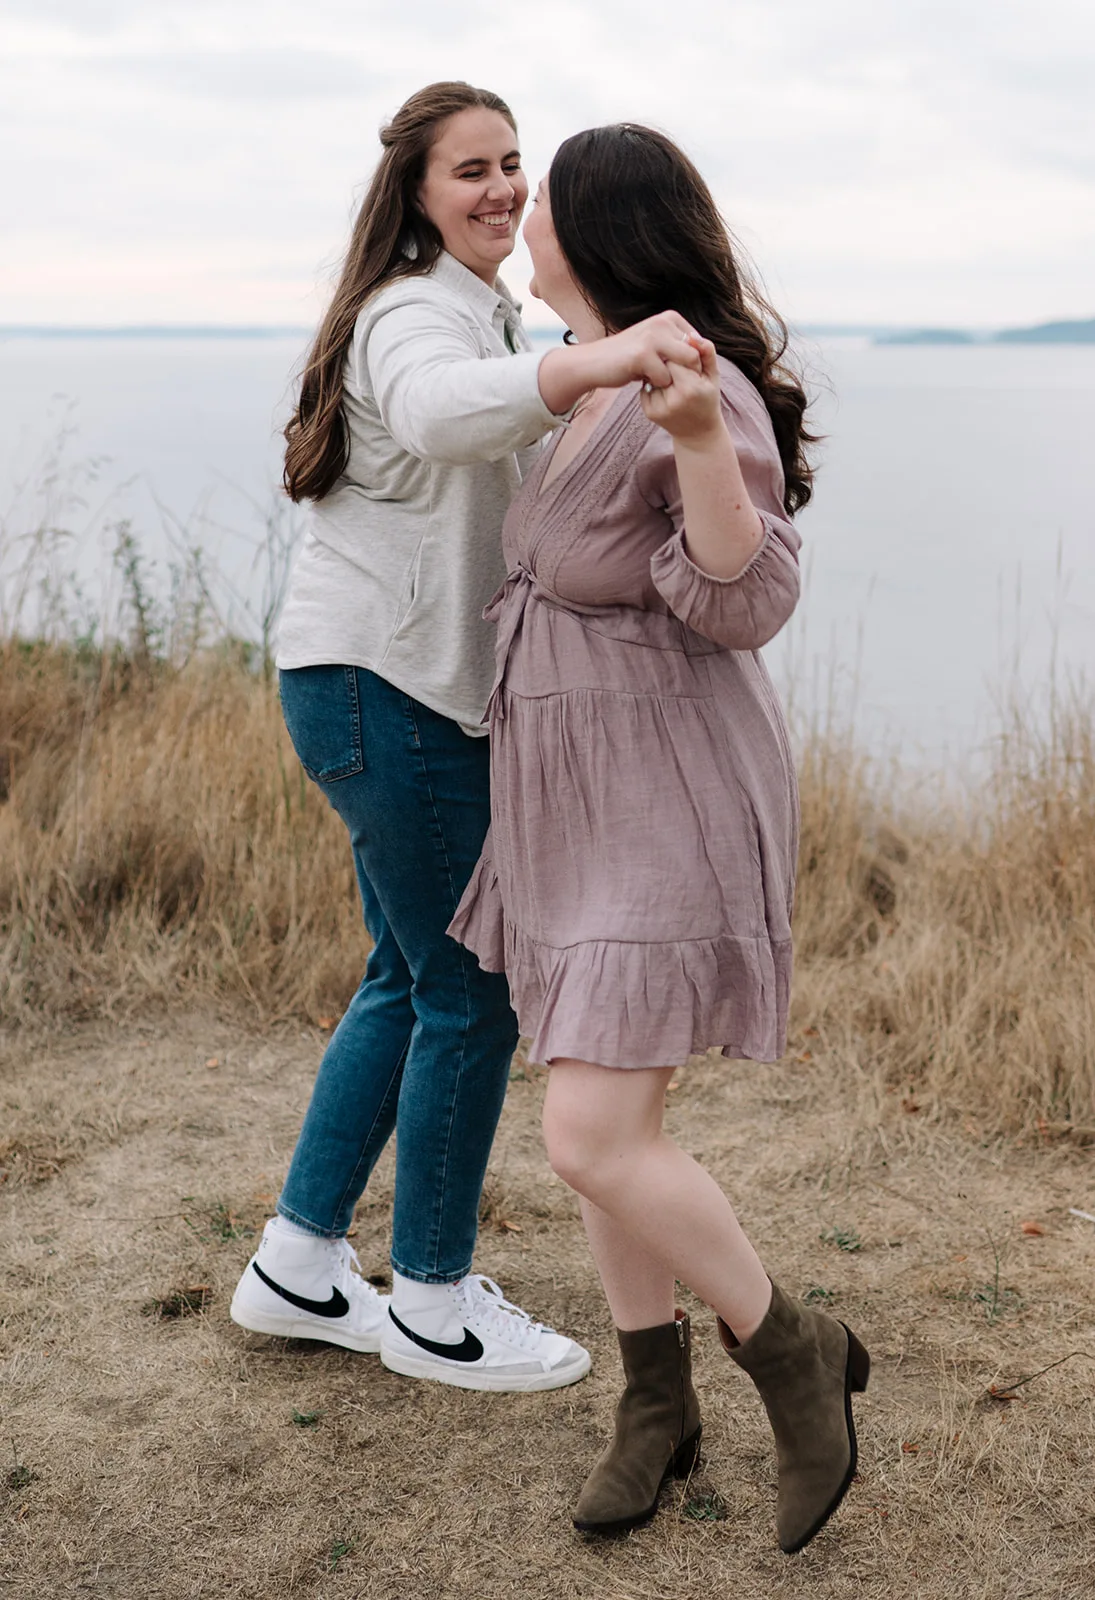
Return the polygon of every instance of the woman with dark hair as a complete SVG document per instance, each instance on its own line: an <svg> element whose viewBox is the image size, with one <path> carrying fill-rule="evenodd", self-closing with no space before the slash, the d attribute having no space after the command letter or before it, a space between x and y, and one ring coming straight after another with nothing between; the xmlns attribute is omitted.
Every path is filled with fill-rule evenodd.
<svg viewBox="0 0 1095 1600"><path fill-rule="evenodd" d="M471 1271L481 1188L518 1034L504 978L486 973L444 933L476 860L489 822L488 753L483 717L492 675L491 642L481 609L502 576L500 522L539 441L592 385L670 381L665 359L698 363L682 317L658 316L592 348L533 353L497 267L510 254L527 195L513 114L498 96L462 83L435 83L411 97L381 133L383 152L356 221L340 280L305 366L298 405L286 430L285 488L311 512L279 630L280 691L286 723L302 763L347 827L371 948L366 975L328 1044L277 1209L232 1298L233 1319L263 1333L319 1339L370 1352L401 1373L476 1389L539 1390L575 1382L589 1369L588 1353L505 1300L496 1284ZM356 1271L347 1230L380 1151L398 1128L390 1303Z"/></svg>
<svg viewBox="0 0 1095 1600"><path fill-rule="evenodd" d="M724 1055L772 1062L784 1052L791 971L791 912L797 836L797 792L783 713L758 651L788 619L799 597L798 538L789 518L810 496L802 388L782 366L784 327L744 282L725 228L699 172L664 135L624 124L581 133L560 147L524 232L536 272L532 286L589 349L668 305L693 326L700 368L671 363L671 385L598 386L528 476L503 525L509 577L495 600L498 674L491 704L492 834L450 930L492 971L505 970L532 1059L550 1064L543 1125L550 1164L578 1193L590 1243L618 1333L626 1379L613 1439L583 1488L574 1518L580 1530L617 1533L651 1517L664 1479L688 1474L698 1458L702 1422L691 1380L689 1319L673 1306L678 1279L715 1310L725 1350L754 1379L775 1430L779 1471L777 1526L783 1549L800 1550L835 1510L853 1476L857 1457L850 1396L867 1382L868 1354L844 1325L795 1301L772 1284L716 1181L662 1130L665 1086L691 1054L720 1046Z"/></svg>

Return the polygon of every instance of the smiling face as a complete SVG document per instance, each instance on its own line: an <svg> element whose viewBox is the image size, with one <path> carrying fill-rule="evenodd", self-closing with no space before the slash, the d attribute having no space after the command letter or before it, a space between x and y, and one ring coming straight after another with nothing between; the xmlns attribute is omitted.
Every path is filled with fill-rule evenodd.
<svg viewBox="0 0 1095 1600"><path fill-rule="evenodd" d="M500 112L474 107L454 114L443 124L428 156L425 176L417 196L422 210L440 232L445 250L492 287L501 262L512 252L528 192L514 129Z"/></svg>

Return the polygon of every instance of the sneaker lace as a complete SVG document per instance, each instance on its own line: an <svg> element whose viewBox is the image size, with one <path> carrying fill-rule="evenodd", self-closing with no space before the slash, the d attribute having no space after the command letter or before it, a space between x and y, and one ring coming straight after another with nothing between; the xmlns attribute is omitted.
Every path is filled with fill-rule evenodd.
<svg viewBox="0 0 1095 1600"><path fill-rule="evenodd" d="M460 1282L459 1289L465 1313L469 1319L473 1318L489 1332L517 1348L533 1352L538 1348L543 1334L551 1331L543 1323L534 1321L526 1311L505 1299L500 1287L495 1281L483 1274L469 1274Z"/></svg>
<svg viewBox="0 0 1095 1600"><path fill-rule="evenodd" d="M349 1297L358 1295L372 1302L380 1298L379 1291L363 1276L360 1260L356 1251L349 1243L348 1239L344 1238L330 1241L332 1252L338 1271L338 1287Z"/></svg>

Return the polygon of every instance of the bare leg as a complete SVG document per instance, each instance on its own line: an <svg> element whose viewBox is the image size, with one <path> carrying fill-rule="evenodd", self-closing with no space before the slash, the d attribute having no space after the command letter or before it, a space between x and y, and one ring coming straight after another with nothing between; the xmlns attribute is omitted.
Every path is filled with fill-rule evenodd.
<svg viewBox="0 0 1095 1600"><path fill-rule="evenodd" d="M556 1173L617 1225L617 1235L604 1230L591 1243L600 1269L602 1245L608 1270L605 1289L622 1285L627 1267L626 1238L635 1239L651 1305L658 1280L654 1260L660 1260L668 1273L685 1283L722 1317L740 1342L747 1340L763 1321L771 1300L771 1286L763 1266L741 1228L727 1198L709 1174L662 1131L664 1093L673 1069L616 1070L573 1060L557 1060L552 1064L544 1110L544 1131L549 1159ZM645 1291L632 1308L623 1292L624 1314L646 1307Z"/></svg>
<svg viewBox="0 0 1095 1600"><path fill-rule="evenodd" d="M675 1278L672 1270L641 1241L632 1230L623 1227L591 1200L580 1196L581 1210L591 1250L616 1328L624 1332L662 1326L673 1321L675 1314Z"/></svg>

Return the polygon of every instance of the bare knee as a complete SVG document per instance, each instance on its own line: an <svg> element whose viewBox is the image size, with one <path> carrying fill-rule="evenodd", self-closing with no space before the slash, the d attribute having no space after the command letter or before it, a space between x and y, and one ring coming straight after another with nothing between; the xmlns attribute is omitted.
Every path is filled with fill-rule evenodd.
<svg viewBox="0 0 1095 1600"><path fill-rule="evenodd" d="M608 1202L612 1192L628 1175L633 1147L613 1122L590 1115L588 1107L551 1105L550 1100L544 1104L543 1130L548 1161L556 1175L577 1193L593 1201Z"/></svg>
<svg viewBox="0 0 1095 1600"><path fill-rule="evenodd" d="M578 1193L592 1198L599 1182L605 1162L604 1142L600 1132L576 1106L552 1104L550 1099L545 1103L542 1126L548 1161L555 1174Z"/></svg>
<svg viewBox="0 0 1095 1600"><path fill-rule="evenodd" d="M566 1059L553 1064L543 1112L543 1130L548 1159L555 1173L582 1196L603 1204L620 1185L627 1183L644 1151L659 1136L664 1105L664 1087L671 1074L670 1069L644 1069L625 1072Z"/></svg>

